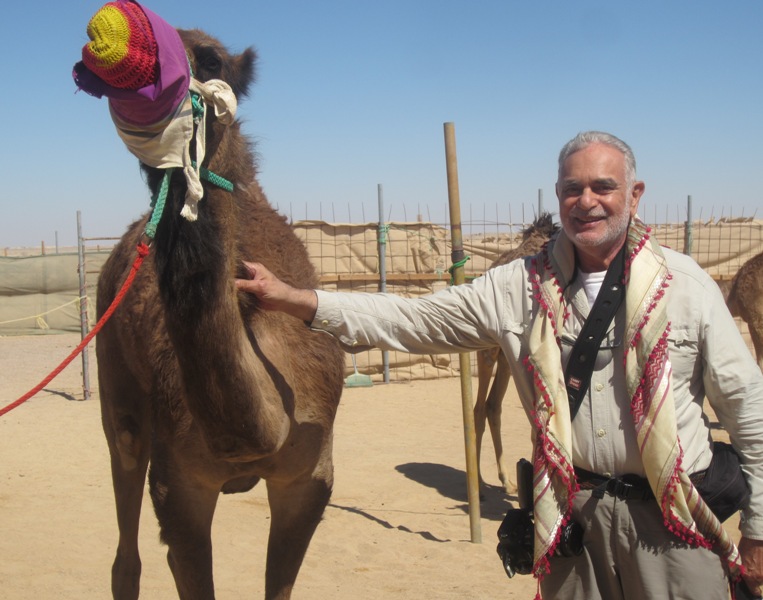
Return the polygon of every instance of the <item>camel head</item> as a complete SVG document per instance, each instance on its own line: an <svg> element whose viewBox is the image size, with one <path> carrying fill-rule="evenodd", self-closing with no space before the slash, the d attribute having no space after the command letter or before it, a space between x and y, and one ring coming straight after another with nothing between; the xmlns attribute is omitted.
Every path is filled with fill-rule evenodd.
<svg viewBox="0 0 763 600"><path fill-rule="evenodd" d="M126 147L139 159L153 194L168 187L161 182L178 167L186 178L172 177L187 190L180 214L189 221L198 220L198 203L205 197L201 177L228 190L235 184L248 185L254 178L253 157L235 119L237 103L247 95L254 76L255 52L251 47L237 55L231 54L219 41L199 30L178 30L150 10L133 1L120 0L108 3L95 14L88 25L87 32L91 42L83 47L82 60L75 64L72 74L77 86L96 98L107 96L115 126ZM153 237L156 225L151 223L146 235Z"/></svg>
<svg viewBox="0 0 763 600"><path fill-rule="evenodd" d="M248 96L250 84L254 81L255 75L256 52L250 47L237 55L231 55L225 47L215 38L198 29L186 30L178 29L179 34L186 48L194 77L200 81L205 82L214 79L219 79L229 84L238 100Z"/></svg>
<svg viewBox="0 0 763 600"><path fill-rule="evenodd" d="M541 236L541 239L548 239L559 231L559 226L553 222L553 218L552 213L542 212L535 220L532 224L522 231L522 238L523 242L537 236Z"/></svg>
<svg viewBox="0 0 763 600"><path fill-rule="evenodd" d="M188 61L191 78L203 84L215 81L227 84L235 98L232 103L233 115L237 104L248 95L250 87L255 78L256 51L251 47L238 54L231 54L220 41L199 29L176 29L184 56ZM190 159L199 162L215 174L233 183L246 185L254 179L256 167L249 143L241 133L239 123L228 114L225 119L215 116L219 107L205 95L206 112L205 143L199 146L196 140L197 131L189 145ZM142 160L142 168L146 174L150 189L156 194L164 174L164 170L155 168ZM188 202L188 198L180 214L192 221L197 219L198 211L193 204L203 198L199 185L189 182L189 190L192 186L197 192L196 200ZM197 152L203 145L207 149L200 160ZM226 99L224 113L231 107ZM170 210L181 210L176 206L172 206ZM181 181L175 176L175 185ZM194 121L194 130L199 126Z"/></svg>

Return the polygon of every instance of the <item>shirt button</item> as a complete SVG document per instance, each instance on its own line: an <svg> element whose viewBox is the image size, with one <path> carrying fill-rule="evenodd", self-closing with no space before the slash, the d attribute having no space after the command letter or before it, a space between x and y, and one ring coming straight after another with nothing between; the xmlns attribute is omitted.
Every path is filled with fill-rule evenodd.
<svg viewBox="0 0 763 600"><path fill-rule="evenodd" d="M596 433L596 435L600 438L602 438L606 436L606 431L603 429L598 429Z"/></svg>
<svg viewBox="0 0 763 600"><path fill-rule="evenodd" d="M325 319L321 321L322 326L327 327L329 325L329 321Z"/></svg>
<svg viewBox="0 0 763 600"><path fill-rule="evenodd" d="M599 392L603 390L604 389L604 385L600 383L597 383L595 386L595 390Z"/></svg>

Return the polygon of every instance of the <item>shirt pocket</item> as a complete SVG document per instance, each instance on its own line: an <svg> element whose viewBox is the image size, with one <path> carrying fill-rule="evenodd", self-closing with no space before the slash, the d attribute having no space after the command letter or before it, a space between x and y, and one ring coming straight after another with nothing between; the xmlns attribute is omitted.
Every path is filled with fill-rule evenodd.
<svg viewBox="0 0 763 600"><path fill-rule="evenodd" d="M695 329L689 328L671 328L668 334L668 346L669 358L671 362L675 379L677 375L681 378L692 374L699 363L697 359L699 352L699 337Z"/></svg>

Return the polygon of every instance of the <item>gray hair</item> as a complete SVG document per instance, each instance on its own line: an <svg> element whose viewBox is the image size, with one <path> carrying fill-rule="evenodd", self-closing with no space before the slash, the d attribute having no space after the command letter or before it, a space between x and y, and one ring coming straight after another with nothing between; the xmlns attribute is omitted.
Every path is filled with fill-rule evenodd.
<svg viewBox="0 0 763 600"><path fill-rule="evenodd" d="M564 145L560 152L558 162L559 176L561 174L564 163L570 155L587 147L592 144L597 143L607 145L614 148L623 154L625 161L625 170L626 186L629 193L632 188L636 180L636 162L634 154L629 145L620 139L613 135L605 132L597 131L588 131L579 133L572 139Z"/></svg>

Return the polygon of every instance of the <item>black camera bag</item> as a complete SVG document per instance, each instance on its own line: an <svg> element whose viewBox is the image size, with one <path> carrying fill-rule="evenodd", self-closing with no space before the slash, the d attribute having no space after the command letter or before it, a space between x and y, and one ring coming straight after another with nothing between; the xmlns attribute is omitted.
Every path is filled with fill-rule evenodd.
<svg viewBox="0 0 763 600"><path fill-rule="evenodd" d="M713 445L713 457L708 468L704 471L690 475L696 489L711 510L722 523L736 512L744 507L751 495L749 485L742 470L739 456L730 444L723 442L715 441Z"/></svg>

